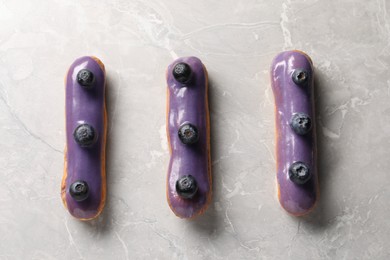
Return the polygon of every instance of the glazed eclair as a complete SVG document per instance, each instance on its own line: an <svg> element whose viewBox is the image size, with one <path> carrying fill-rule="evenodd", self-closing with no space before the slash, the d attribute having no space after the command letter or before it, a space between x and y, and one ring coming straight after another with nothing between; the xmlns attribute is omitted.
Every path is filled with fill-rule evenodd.
<svg viewBox="0 0 390 260"><path fill-rule="evenodd" d="M277 182L278 196L281 206L292 215L299 216L307 214L315 205L318 199L319 193L316 162L317 156L315 122L314 103L314 95L313 65L311 60L308 55L300 51L295 50L283 52L277 55L273 61L271 67L271 82L275 100L276 145L277 175Z"/></svg>
<svg viewBox="0 0 390 260"><path fill-rule="evenodd" d="M194 57L184 57L176 60L167 68L167 136L169 145L170 155L167 178L167 197L168 203L173 212L179 217L184 218L192 218L204 212L211 200L212 185L210 151L210 130L208 98L208 80L206 68L198 58Z"/></svg>
<svg viewBox="0 0 390 260"><path fill-rule="evenodd" d="M72 216L81 220L89 220L97 217L103 210L106 198L106 181L105 158L107 123L107 117L105 101L105 91L106 83L105 69L103 63L95 57L90 57L86 56L78 59L73 62L68 71L65 82L65 87L66 99L65 103L66 119L66 143L64 163L64 171L61 188L61 195L64 204Z"/></svg>

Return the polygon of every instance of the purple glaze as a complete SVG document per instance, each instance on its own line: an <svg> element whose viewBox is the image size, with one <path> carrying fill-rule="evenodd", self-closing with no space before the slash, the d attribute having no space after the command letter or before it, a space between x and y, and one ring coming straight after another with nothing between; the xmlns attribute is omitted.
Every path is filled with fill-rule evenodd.
<svg viewBox="0 0 390 260"><path fill-rule="evenodd" d="M66 178L62 186L62 194L64 202L71 214L75 217L81 219L90 219L96 217L102 209L105 201L105 171L104 167L105 133L105 124L104 120L105 106L105 73L94 58L90 57L81 57L74 62L70 67L66 77L66 139L67 149L66 153L67 163L67 170L64 177ZM73 132L76 127L83 123L87 123L93 126L98 136L97 142L90 147L81 147L74 141ZM89 195L86 200L79 202L75 201L69 194L69 187L75 180L83 180L87 182L89 186ZM87 69L93 73L95 77L95 81L92 89L84 89L77 81L77 73L82 69Z"/></svg>
<svg viewBox="0 0 390 260"><path fill-rule="evenodd" d="M318 195L318 186L316 160L316 137L313 89L313 67L310 58L305 54L299 51L286 51L277 55L273 61L271 68L271 81L275 99L276 135L277 176L279 200L283 208L290 213L294 215L303 215L309 212L315 205ZM301 185L294 184L289 178L288 171L290 165L297 161L302 161L309 167L313 177L306 183ZM301 136L295 133L291 128L289 124L292 115L298 112L302 112L308 114L312 120L312 129L308 134ZM294 69L302 68L308 71L311 76L308 85L302 87L295 84L292 79Z"/></svg>
<svg viewBox="0 0 390 260"><path fill-rule="evenodd" d="M168 202L171 208L176 215L183 218L190 218L202 213L206 208L211 198L211 168L210 161L208 103L207 98L207 73L201 61L195 57L186 57L184 58L179 58L169 65L167 72L168 93L167 130L168 138L170 145L171 156L168 169L167 184L167 196ZM190 199L183 199L176 193L175 184L180 177L191 174L196 179L198 186L198 191L194 198ZM179 138L178 133L180 126L185 123L191 123L197 127L199 134L199 141L192 145L188 145L182 144ZM188 63L192 70L192 79L187 83L183 84L175 80L172 74L173 67L180 62Z"/></svg>

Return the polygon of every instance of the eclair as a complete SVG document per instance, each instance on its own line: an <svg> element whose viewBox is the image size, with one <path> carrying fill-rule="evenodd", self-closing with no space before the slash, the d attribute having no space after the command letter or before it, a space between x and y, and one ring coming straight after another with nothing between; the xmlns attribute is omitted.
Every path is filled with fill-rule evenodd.
<svg viewBox="0 0 390 260"><path fill-rule="evenodd" d="M184 218L192 218L204 212L211 201L212 185L210 149L210 125L208 99L208 78L206 68L198 58L194 57L184 57L176 60L168 66L167 73L167 136L169 145L170 157L167 176L167 197L168 203L173 212L179 217Z"/></svg>
<svg viewBox="0 0 390 260"><path fill-rule="evenodd" d="M66 144L64 158L64 171L61 188L61 195L63 203L71 215L80 220L88 220L96 218L102 211L104 207L106 198L106 182L105 157L107 122L107 117L105 101L105 91L106 83L105 69L103 63L95 57L86 56L75 60L68 70L65 81L65 92Z"/></svg>
<svg viewBox="0 0 390 260"><path fill-rule="evenodd" d="M295 50L280 53L274 59L271 66L271 83L275 101L276 148L276 174L278 194L278 198L282 207L289 213L296 216L304 215L312 210L318 199L319 193L316 162L317 158L314 103L314 84L313 65L311 60L308 55L300 51Z"/></svg>

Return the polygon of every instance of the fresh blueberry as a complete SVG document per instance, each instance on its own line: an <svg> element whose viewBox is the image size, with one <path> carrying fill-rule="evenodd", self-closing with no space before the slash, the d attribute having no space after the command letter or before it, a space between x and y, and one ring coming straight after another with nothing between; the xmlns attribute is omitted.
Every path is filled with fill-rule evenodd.
<svg viewBox="0 0 390 260"><path fill-rule="evenodd" d="M197 128L193 125L188 123L189 124L185 124L180 127L178 132L179 138L183 144L193 144L195 143L199 140L199 136Z"/></svg>
<svg viewBox="0 0 390 260"><path fill-rule="evenodd" d="M79 202L84 200L87 199L87 198L89 194L89 189L88 184L84 181L79 180L74 182L70 185L69 192L70 194L73 199Z"/></svg>
<svg viewBox="0 0 390 260"><path fill-rule="evenodd" d="M93 84L95 79L94 74L90 71L86 69L83 69L79 71L77 75L77 80L80 85L87 89L91 88Z"/></svg>
<svg viewBox="0 0 390 260"><path fill-rule="evenodd" d="M307 84L309 80L310 75L309 74L305 69L295 69L292 75L292 79L294 83L300 86L303 86Z"/></svg>
<svg viewBox="0 0 390 260"><path fill-rule="evenodd" d="M191 77L192 73L190 66L187 64L182 62L176 64L173 69L173 75L176 80L181 83L185 83L189 81Z"/></svg>
<svg viewBox="0 0 390 260"><path fill-rule="evenodd" d="M305 163L298 161L299 162L295 162L290 166L289 171L288 170L290 180L299 185L305 184L311 177L311 173L308 167Z"/></svg>
<svg viewBox="0 0 390 260"><path fill-rule="evenodd" d="M176 183L176 191L181 198L186 199L190 199L194 197L198 190L198 186L196 181L194 177L191 175L185 175L178 179Z"/></svg>
<svg viewBox="0 0 390 260"><path fill-rule="evenodd" d="M95 130L91 125L87 124L81 124L77 126L73 133L74 139L81 147L86 147L90 146L96 142L97 136Z"/></svg>
<svg viewBox="0 0 390 260"><path fill-rule="evenodd" d="M311 129L312 125L312 121L310 117L307 114L303 113L295 113L292 117L291 119L290 126L294 131L296 134L300 135L304 135L308 133Z"/></svg>

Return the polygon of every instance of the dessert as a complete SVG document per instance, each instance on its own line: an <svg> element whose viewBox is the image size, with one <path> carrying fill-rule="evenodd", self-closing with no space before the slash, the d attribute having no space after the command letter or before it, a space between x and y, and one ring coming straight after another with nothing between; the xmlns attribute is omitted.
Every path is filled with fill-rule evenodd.
<svg viewBox="0 0 390 260"><path fill-rule="evenodd" d="M106 187L105 154L106 141L107 121L105 99L105 69L103 63L95 57L89 57L85 56L75 60L68 70L65 81L65 90L66 96L65 105L66 127L66 145L64 159L64 172L61 187L61 196L64 204L72 216L82 220L89 220L97 217L103 210L106 198Z"/></svg>
<svg viewBox="0 0 390 260"><path fill-rule="evenodd" d="M208 81L207 72L201 61L195 57L184 57L176 60L167 68L167 136L169 145L170 155L167 178L167 198L169 206L176 215L182 218L192 218L204 212L211 200L212 185L210 151L210 132L208 98Z"/></svg>
<svg viewBox="0 0 390 260"><path fill-rule="evenodd" d="M283 52L277 55L272 63L271 70L271 80L275 101L276 143L277 182L278 196L281 206L292 215L299 216L307 214L315 205L319 195L316 159L317 152L316 143L314 100L313 64L308 55L300 51L295 50Z"/></svg>

